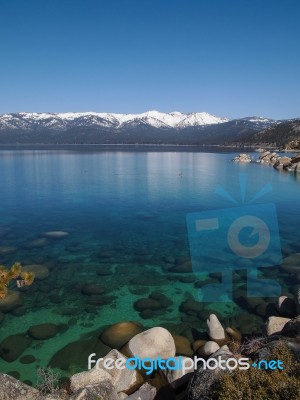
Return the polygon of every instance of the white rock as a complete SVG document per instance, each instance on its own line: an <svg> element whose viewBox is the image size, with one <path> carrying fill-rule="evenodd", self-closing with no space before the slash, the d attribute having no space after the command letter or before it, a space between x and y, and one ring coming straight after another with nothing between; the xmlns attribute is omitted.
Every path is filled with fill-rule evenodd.
<svg viewBox="0 0 300 400"><path fill-rule="evenodd" d="M214 341L217 340L222 340L226 338L224 329L215 314L211 314L207 320L208 330L208 334L210 338Z"/></svg>
<svg viewBox="0 0 300 400"><path fill-rule="evenodd" d="M198 354L201 356L205 357L209 356L217 351L220 347L216 342L212 341L207 341L209 342L206 342L204 346L203 346L199 349L198 350Z"/></svg>
<svg viewBox="0 0 300 400"><path fill-rule="evenodd" d="M268 320L266 324L266 329L268 337L269 336L276 333L280 333L286 324L286 323L290 321L290 319L281 317L271 316Z"/></svg>
<svg viewBox="0 0 300 400"><path fill-rule="evenodd" d="M161 327L155 327L150 329L136 335L128 342L127 347L129 354L133 357L137 356L140 358L144 358L149 357L154 359L159 356L163 359L174 357L176 350L174 341L172 336L170 332L165 329Z"/></svg>
<svg viewBox="0 0 300 400"><path fill-rule="evenodd" d="M183 377L189 374L194 372L194 368L193 361L194 360L189 357L182 356L181 355L182 363L186 363L186 367L189 367L183 371L183 369L174 370L172 369L166 368L163 372L171 386L174 388L181 385ZM179 357L175 357L175 359L179 360ZM177 381L180 380L180 382Z"/></svg>
<svg viewBox="0 0 300 400"><path fill-rule="evenodd" d="M102 361L98 363L98 367L104 370L110 374L112 379L112 382L117 392L124 392L128 394L132 393L140 387L144 381L144 380L140 373L136 370L131 370L125 367L124 369L120 369L115 366L115 362L122 364L124 367L127 360L125 356L118 351L114 349L109 352L103 359ZM114 360L113 364L115 367L111 369L106 369L105 364L109 358Z"/></svg>
<svg viewBox="0 0 300 400"><path fill-rule="evenodd" d="M70 387L73 392L75 392L86 387L87 386L92 385L96 385L106 381L112 383L113 380L111 375L106 371L102 369L93 368L93 369L79 373L76 374L71 377L70 383Z"/></svg>
<svg viewBox="0 0 300 400"><path fill-rule="evenodd" d="M146 383L142 385L140 389L131 395L127 397L127 400L154 400L156 396L157 391L156 388L147 383Z"/></svg>
<svg viewBox="0 0 300 400"><path fill-rule="evenodd" d="M38 398L39 392L35 389L12 377L6 374L0 373L0 386L1 390L0 393L0 400L12 400L10 399L19 400L32 400Z"/></svg>

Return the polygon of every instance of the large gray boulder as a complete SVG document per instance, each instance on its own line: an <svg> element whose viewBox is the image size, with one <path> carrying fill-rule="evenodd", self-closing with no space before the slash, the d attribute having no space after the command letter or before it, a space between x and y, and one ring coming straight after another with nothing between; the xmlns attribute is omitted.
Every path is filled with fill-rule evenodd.
<svg viewBox="0 0 300 400"><path fill-rule="evenodd" d="M104 382L107 382L112 384L112 378L110 374L105 370L101 369L99 369L95 367L93 369L79 373L76 374L71 377L70 384L70 388L73 392L77 392L77 391L86 387L90 385L96 385L100 384Z"/></svg>
<svg viewBox="0 0 300 400"><path fill-rule="evenodd" d="M117 392L124 392L127 394L131 394L136 390L143 384L144 380L140 373L136 369L132 370L127 368L120 369L116 367L116 362L123 365L127 362L128 358L126 357L117 350L114 349L109 352L98 365L98 367L108 372L112 378L112 382ZM110 359L114 360L113 364L114 368L106 369L105 364Z"/></svg>
<svg viewBox="0 0 300 400"><path fill-rule="evenodd" d="M131 339L128 343L126 347L126 351L131 358L136 356L142 359L148 357L153 359L159 356L163 359L166 359L174 357L176 352L175 343L171 334L169 331L161 327L155 327L138 334Z"/></svg>
<svg viewBox="0 0 300 400"><path fill-rule="evenodd" d="M38 399L39 394L38 390L35 389L8 375L0 373L0 400L33 400Z"/></svg>

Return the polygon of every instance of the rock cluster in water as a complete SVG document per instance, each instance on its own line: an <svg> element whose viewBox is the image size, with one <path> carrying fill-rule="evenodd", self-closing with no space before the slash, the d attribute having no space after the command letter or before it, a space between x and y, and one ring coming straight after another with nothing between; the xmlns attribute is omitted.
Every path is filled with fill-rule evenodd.
<svg viewBox="0 0 300 400"><path fill-rule="evenodd" d="M276 169L283 169L291 172L300 173L300 155L292 157L285 156L281 156L275 151L273 152L260 149L260 154L257 160L253 160L249 154L240 154L233 159L234 162L238 162L242 163L249 162L255 162L263 164L268 164L272 165Z"/></svg>

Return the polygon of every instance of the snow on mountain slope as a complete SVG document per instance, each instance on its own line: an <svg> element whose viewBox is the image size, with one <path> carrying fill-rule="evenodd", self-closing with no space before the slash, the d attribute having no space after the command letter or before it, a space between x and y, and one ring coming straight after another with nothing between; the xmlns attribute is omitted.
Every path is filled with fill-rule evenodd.
<svg viewBox="0 0 300 400"><path fill-rule="evenodd" d="M0 130L11 129L20 129L25 130L40 129L44 128L56 130L64 130L77 127L90 127L119 128L142 125L147 125L158 128L183 128L193 126L200 126L217 124L229 121L228 119L216 117L207 113L194 113L184 114L179 112L163 113L155 110L139 114L126 114L104 113L91 112L73 113L26 113L26 112L6 114L0 115Z"/></svg>

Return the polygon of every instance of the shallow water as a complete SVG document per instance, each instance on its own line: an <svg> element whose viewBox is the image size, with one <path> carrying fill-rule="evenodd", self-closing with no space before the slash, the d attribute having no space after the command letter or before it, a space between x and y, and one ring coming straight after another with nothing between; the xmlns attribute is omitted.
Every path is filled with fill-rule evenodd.
<svg viewBox="0 0 300 400"><path fill-rule="evenodd" d="M248 302L239 301L216 303L203 303L199 312L183 308L182 303L187 300L199 300L199 290L194 283L205 278L192 271L180 272L190 256L186 220L187 213L242 206L239 173L248 174L248 184L245 199L245 204L267 184L271 183L273 190L254 203L276 203L283 257L300 250L300 178L291 173L278 172L269 166L254 164L241 165L231 162L233 152L213 153L174 151L83 151L79 150L1 150L0 155L1 187L0 214L0 262L7 266L18 260L24 265L37 264L46 266L50 272L49 277L35 283L24 292L23 305L6 315L0 327L0 340L14 334L24 333L33 325L52 322L60 325L60 333L48 340L33 340L21 356L11 363L0 358L0 371L5 372L17 371L23 380L35 382L36 366L46 366L56 352L71 342L87 337L95 330L101 331L104 326L123 320L141 321L145 327L161 325L168 327L172 332L189 335L193 329L200 333L206 331L205 320L209 312L215 312L224 323L238 326L245 333L260 332L263 321L262 315ZM135 301L149 296L154 290L163 293L169 301L159 310L141 313L132 306ZM285 293L292 293L296 280L276 267L266 273L278 279ZM92 296L81 293L84 284L99 284L106 293ZM214 192L219 184L237 200L237 205ZM49 231L65 231L69 235L60 239L45 239L44 233ZM37 360L26 365L19 360L25 355L33 355ZM73 365L64 371L66 375L85 365Z"/></svg>

